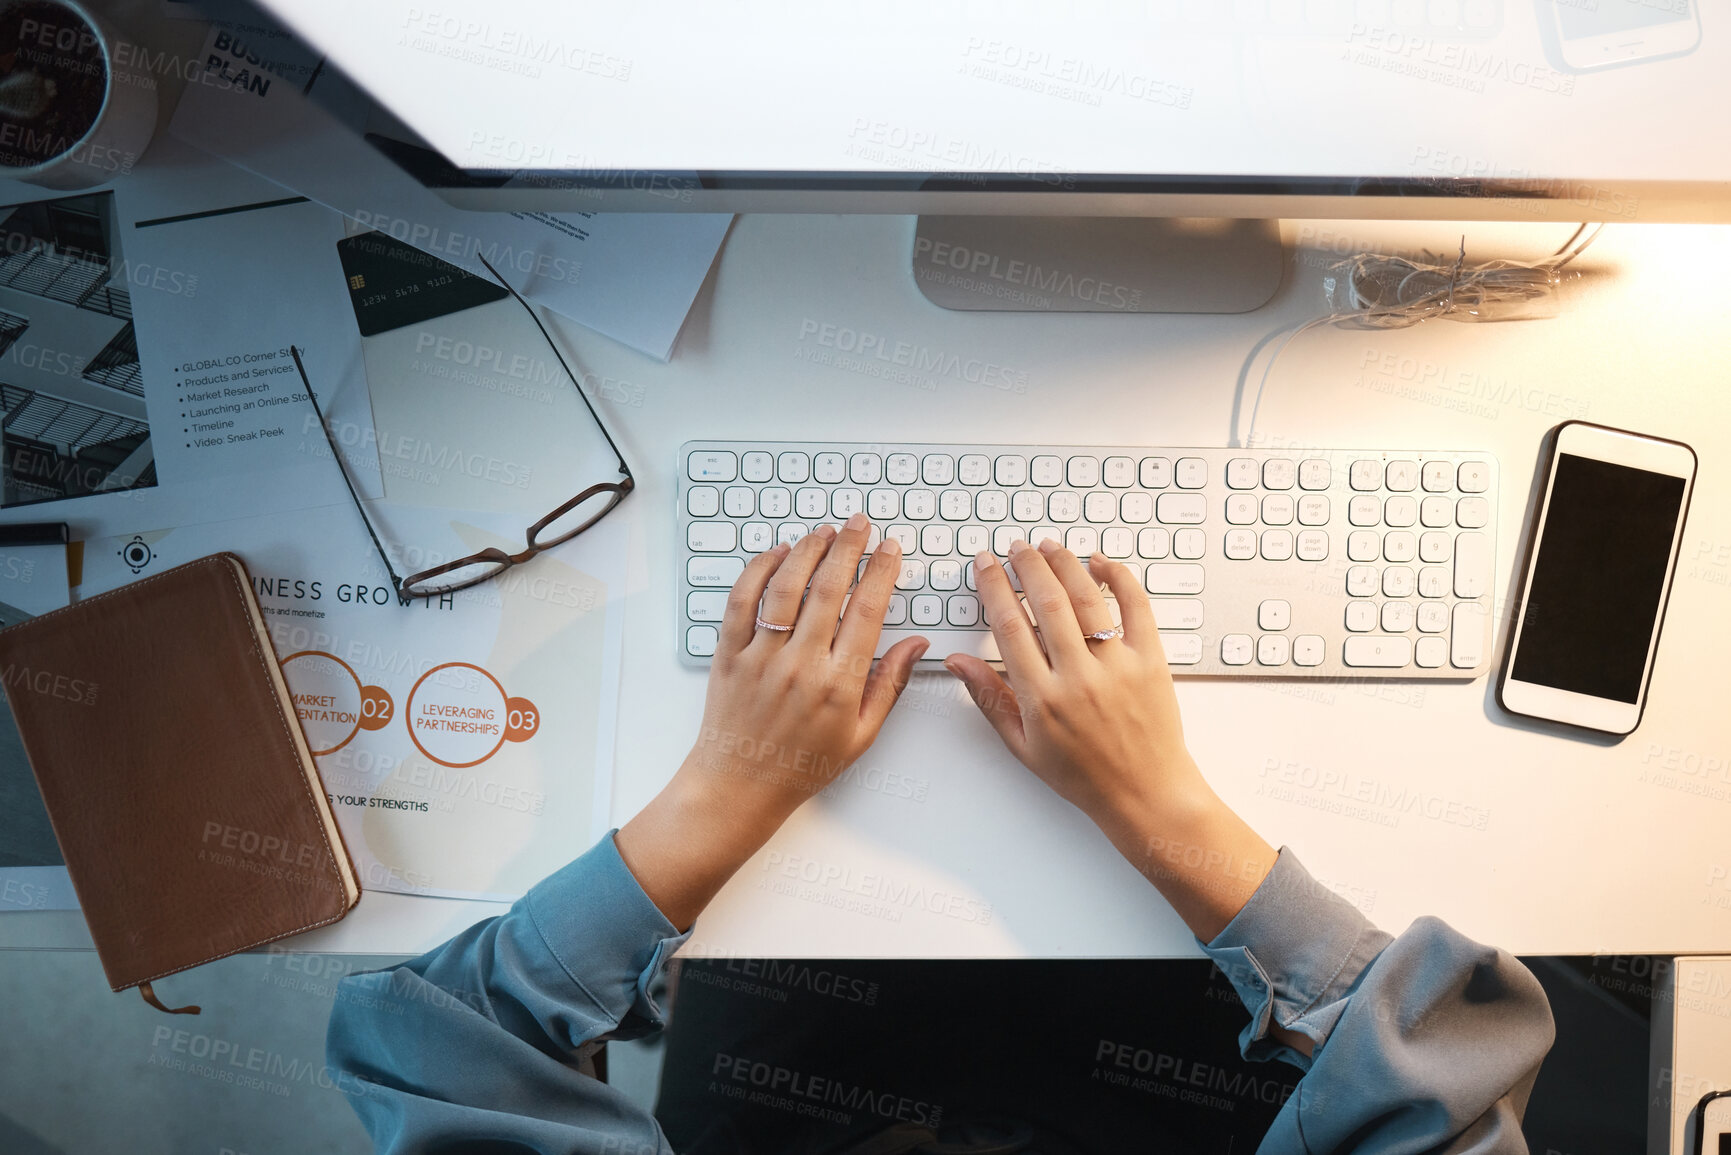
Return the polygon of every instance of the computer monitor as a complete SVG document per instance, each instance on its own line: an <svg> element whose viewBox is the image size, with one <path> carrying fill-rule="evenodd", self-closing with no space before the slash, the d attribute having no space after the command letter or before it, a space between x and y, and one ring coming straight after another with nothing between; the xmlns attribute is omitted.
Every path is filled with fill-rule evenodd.
<svg viewBox="0 0 1731 1155"><path fill-rule="evenodd" d="M924 214L913 257L1041 261L1059 254L1129 270L1152 265L1156 287L1143 299L1229 312L1267 299L1272 221L1282 217L1550 221L1731 221L1731 153L1714 138L1722 110L1731 106L1731 45L1691 0L1086 0L1070 3L889 0L844 5L780 2L571 5L560 0L461 0L387 7L340 0L261 0L428 146L378 141L454 204L474 209L875 213ZM966 299L951 307L1025 307ZM1195 299L1205 281L1218 299Z"/></svg>

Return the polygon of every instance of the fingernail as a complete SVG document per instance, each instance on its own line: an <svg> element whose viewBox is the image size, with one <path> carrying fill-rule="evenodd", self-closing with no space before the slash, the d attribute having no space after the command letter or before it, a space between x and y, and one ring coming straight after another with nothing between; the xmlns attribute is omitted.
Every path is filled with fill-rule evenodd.
<svg viewBox="0 0 1731 1155"><path fill-rule="evenodd" d="M837 533L835 526L828 524L822 524L814 532L827 540L833 540Z"/></svg>
<svg viewBox="0 0 1731 1155"><path fill-rule="evenodd" d="M1008 555L1014 557L1021 551L1029 548L1028 543L1023 539L1017 539L1012 541L1008 549Z"/></svg>
<svg viewBox="0 0 1731 1155"><path fill-rule="evenodd" d="M856 512L848 517L845 524L845 528L849 530L862 530L867 528L869 524L869 520L865 514L861 512Z"/></svg>
<svg viewBox="0 0 1731 1155"><path fill-rule="evenodd" d="M977 569L983 569L988 566L995 564L995 560L989 551L982 550L975 555L973 559Z"/></svg>
<svg viewBox="0 0 1731 1155"><path fill-rule="evenodd" d="M893 537L883 539L878 548L879 550L891 554L899 554L902 548L898 539Z"/></svg>
<svg viewBox="0 0 1731 1155"><path fill-rule="evenodd" d="M1044 554L1048 554L1059 548L1059 544L1056 539L1047 537L1041 540L1037 548Z"/></svg>

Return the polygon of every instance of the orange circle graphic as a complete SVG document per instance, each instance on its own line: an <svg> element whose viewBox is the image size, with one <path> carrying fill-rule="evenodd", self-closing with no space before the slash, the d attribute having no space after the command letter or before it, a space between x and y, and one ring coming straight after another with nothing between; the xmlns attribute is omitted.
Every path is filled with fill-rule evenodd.
<svg viewBox="0 0 1731 1155"><path fill-rule="evenodd" d="M503 686L493 675L478 665L465 662L449 662L431 668L418 679L408 695L404 713L404 721L410 737L416 748L427 758L442 765L453 768L467 768L480 764L497 753L506 740L506 727L501 724L499 739L487 753L478 758L465 762L453 762L440 758L429 751L416 736L412 720L415 698L421 687L429 677L440 670L454 668L464 668L474 670L486 678L498 691L502 703L509 701Z"/></svg>
<svg viewBox="0 0 1731 1155"><path fill-rule="evenodd" d="M279 664L286 677L289 664L300 658L311 657L325 658L337 664L353 679L358 697L364 699L366 689L356 673L346 662L332 654L326 652L309 650L296 652L281 660ZM361 714L358 710L356 724L343 739L335 745L325 749L312 749L312 742L308 742L309 748L314 756L322 756L337 752L353 740L361 727ZM304 736L306 729L304 724L301 728Z"/></svg>

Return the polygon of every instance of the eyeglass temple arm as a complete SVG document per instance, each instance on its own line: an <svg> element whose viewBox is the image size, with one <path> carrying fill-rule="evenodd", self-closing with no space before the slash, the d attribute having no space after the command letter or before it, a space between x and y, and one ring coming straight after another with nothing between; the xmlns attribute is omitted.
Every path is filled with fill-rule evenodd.
<svg viewBox="0 0 1731 1155"><path fill-rule="evenodd" d="M400 596L404 595L404 579L398 575L373 527L363 504L349 476L343 456L335 442L316 399L297 347L291 344L290 352L318 421L337 464L344 483L387 572L393 581L395 592Z"/></svg>
<svg viewBox="0 0 1731 1155"><path fill-rule="evenodd" d="M589 400L576 374L562 356L556 342L552 339L535 310L486 259L482 254L476 252L475 256L525 310L535 324L562 367L573 382L582 401L617 459L620 473L629 479L633 477L622 453L610 435L606 426Z"/></svg>

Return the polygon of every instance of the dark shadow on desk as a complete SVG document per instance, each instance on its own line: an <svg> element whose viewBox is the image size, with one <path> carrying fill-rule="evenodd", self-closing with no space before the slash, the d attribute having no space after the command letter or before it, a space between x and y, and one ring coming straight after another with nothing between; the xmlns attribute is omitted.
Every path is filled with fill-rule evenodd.
<svg viewBox="0 0 1731 1155"><path fill-rule="evenodd" d="M946 1155L1115 1155L1127 1151L1252 1153L1300 1077L1284 1063L1247 1063L1238 1056L1236 1038L1248 1018L1227 981L1205 960L924 961L735 959L682 961L672 977L670 1021L657 1115L675 1150L687 1155L827 1155L936 1151L928 1141L935 1132ZM1647 1006L1642 988L1603 959L1525 959L1545 987L1558 1022L1558 1041L1542 1070L1527 1112L1525 1129L1531 1151L1581 1155L1638 1150L1645 1144Z"/></svg>

